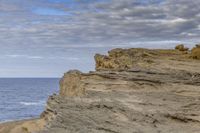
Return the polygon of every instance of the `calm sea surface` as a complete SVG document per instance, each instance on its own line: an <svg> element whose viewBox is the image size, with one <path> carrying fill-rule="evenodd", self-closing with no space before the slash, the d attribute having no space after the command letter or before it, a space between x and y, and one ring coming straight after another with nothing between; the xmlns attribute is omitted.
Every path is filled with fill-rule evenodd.
<svg viewBox="0 0 200 133"><path fill-rule="evenodd" d="M48 96L53 94L54 93L58 93L59 87L59 79L57 78L0 78L0 122L15 120L32 118L34 117L38 117L43 110L44 110L45 106Z"/></svg>

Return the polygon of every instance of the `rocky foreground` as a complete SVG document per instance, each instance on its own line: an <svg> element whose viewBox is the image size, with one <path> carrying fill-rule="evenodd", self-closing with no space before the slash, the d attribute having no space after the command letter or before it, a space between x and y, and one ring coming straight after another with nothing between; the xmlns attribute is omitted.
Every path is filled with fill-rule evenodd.
<svg viewBox="0 0 200 133"><path fill-rule="evenodd" d="M96 71L87 73L83 73L76 70L66 72L60 82L60 94L55 94L49 97L46 109L41 115L41 119L46 123L44 127L39 133L74 133L78 132L83 133L200 133L200 56L199 49L198 46L192 50L176 48L176 50L160 50L138 49L116 49L109 51L109 55L101 55L97 54L95 57L96 63ZM34 131L27 128L26 132Z"/></svg>

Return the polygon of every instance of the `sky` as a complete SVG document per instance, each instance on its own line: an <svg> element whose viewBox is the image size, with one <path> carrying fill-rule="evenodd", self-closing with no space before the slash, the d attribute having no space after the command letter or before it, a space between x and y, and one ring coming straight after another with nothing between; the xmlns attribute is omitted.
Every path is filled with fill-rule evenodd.
<svg viewBox="0 0 200 133"><path fill-rule="evenodd" d="M100 53L105 54L108 50L119 47L122 48L139 47L150 48L173 48L176 44L183 43L190 48L195 44L200 42L200 0L0 0L0 77L61 77L63 73L71 69L78 69L84 72L94 70L95 66L93 57L95 53Z"/></svg>

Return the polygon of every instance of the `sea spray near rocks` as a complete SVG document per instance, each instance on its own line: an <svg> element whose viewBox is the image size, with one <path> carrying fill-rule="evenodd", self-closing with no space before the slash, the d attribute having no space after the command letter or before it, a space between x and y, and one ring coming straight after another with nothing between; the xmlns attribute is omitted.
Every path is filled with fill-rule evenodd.
<svg viewBox="0 0 200 133"><path fill-rule="evenodd" d="M43 106L47 103L44 101L38 101L36 102L20 102L21 105L30 106Z"/></svg>

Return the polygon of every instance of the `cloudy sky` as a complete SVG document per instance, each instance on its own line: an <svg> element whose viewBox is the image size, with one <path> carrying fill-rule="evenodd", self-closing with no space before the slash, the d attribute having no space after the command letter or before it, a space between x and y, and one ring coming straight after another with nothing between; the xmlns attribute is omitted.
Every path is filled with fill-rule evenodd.
<svg viewBox="0 0 200 133"><path fill-rule="evenodd" d="M137 47L160 48L172 48L175 44L184 42L187 46L191 46L196 43L200 42L200 0L0 0L0 77L60 77L65 72L70 69L79 69L83 71L94 70L94 64L93 57L95 53L104 53L108 50L117 47Z"/></svg>

